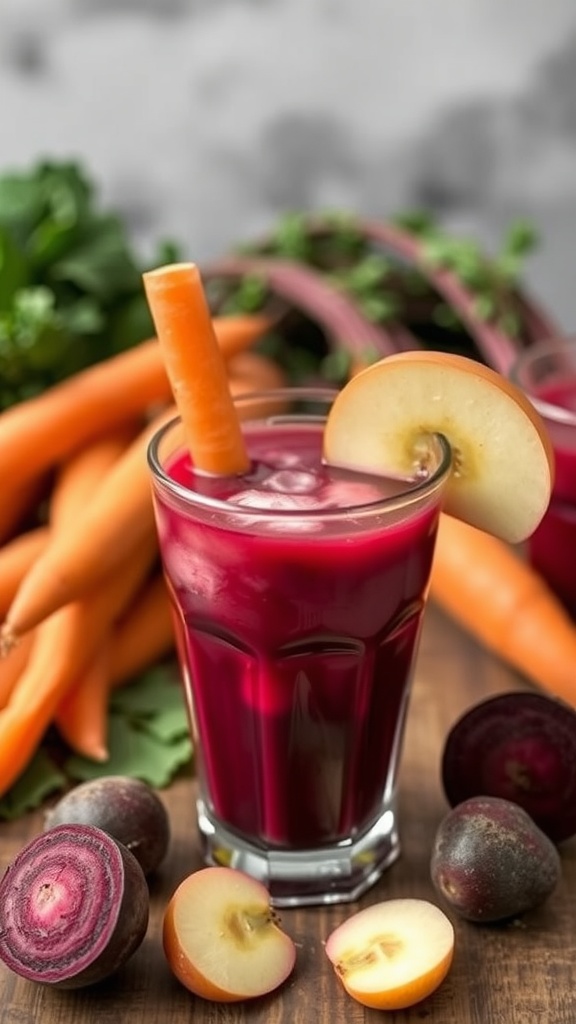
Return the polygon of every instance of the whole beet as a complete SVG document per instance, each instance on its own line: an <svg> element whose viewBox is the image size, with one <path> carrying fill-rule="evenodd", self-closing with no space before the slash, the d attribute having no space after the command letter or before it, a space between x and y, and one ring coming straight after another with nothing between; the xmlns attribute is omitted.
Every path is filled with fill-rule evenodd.
<svg viewBox="0 0 576 1024"><path fill-rule="evenodd" d="M67 823L87 824L101 828L129 849L139 862L145 875L149 875L157 869L167 853L170 840L170 826L167 810L155 791L145 783L133 777L109 775L79 784L63 796L45 815L45 829Z"/></svg>
<svg viewBox="0 0 576 1024"><path fill-rule="evenodd" d="M440 824L435 838L431 860L431 877L436 890L459 915L473 922L496 922L517 916L539 905L551 894L559 880L561 871L559 854L555 846L520 806L502 798L478 796L464 801L449 812Z"/></svg>

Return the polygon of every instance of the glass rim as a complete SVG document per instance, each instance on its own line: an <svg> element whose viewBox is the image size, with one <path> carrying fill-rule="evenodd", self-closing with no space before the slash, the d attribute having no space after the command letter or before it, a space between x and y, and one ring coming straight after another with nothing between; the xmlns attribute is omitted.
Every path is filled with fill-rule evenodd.
<svg viewBox="0 0 576 1024"><path fill-rule="evenodd" d="M162 465L159 455L160 445L167 435L182 423L181 417L177 414L155 431L148 444L147 451L147 461L154 480L176 497L191 507L201 508L206 511L225 513L229 517L249 517L255 522L273 518L288 522L292 519L311 521L316 519L333 520L346 517L353 513L366 515L377 512L389 513L409 507L435 491L449 474L453 464L452 449L447 438L441 432L431 435L439 445L440 453L438 464L430 475L413 482L406 481L406 489L395 495L336 508L300 509L277 509L237 506L227 500L216 498L193 491L171 478ZM234 404L265 400L275 397L297 398L321 401L332 401L338 393L337 389L302 386L287 387L247 392L234 396ZM248 422L260 422L264 425L282 421L287 422L294 418L310 422L324 420L325 416L291 412L268 415Z"/></svg>
<svg viewBox="0 0 576 1024"><path fill-rule="evenodd" d="M531 385L521 379L522 370L540 358L557 354L569 354L574 356L576 368L576 336L565 337L559 336L540 339L522 350L517 356L509 368L508 375L511 382L521 389L541 416L560 425L576 427L576 413L554 403L540 398L531 391Z"/></svg>

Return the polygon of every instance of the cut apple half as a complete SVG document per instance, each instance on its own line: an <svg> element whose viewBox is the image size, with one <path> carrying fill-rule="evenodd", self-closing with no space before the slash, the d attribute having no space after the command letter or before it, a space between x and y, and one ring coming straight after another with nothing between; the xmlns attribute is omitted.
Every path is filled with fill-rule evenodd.
<svg viewBox="0 0 576 1024"><path fill-rule="evenodd" d="M499 373L473 359L449 353L414 350L390 355L362 370L343 387L330 410L324 434L324 456L327 463L351 469L407 479L422 474L430 456L432 435L444 435L452 450L452 468L445 495L443 510L510 543L519 543L534 531L549 504L553 474L553 457L551 444L543 421L523 392Z"/></svg>
<svg viewBox="0 0 576 1024"><path fill-rule="evenodd" d="M255 998L272 991L284 982L294 968L296 951L293 941L280 927L271 906L267 889L258 881L238 870L226 867L207 867L191 874L183 880L170 899L163 919L163 945L168 964L179 981L192 992L208 1000L230 1002Z"/></svg>
<svg viewBox="0 0 576 1024"><path fill-rule="evenodd" d="M414 1005L432 994L444 980L452 964L454 948L454 929L448 918L437 906L423 899L408 898L389 900L372 905L351 916L332 932L325 945L325 951L345 989L351 997L368 1007L385 1010L396 1010Z"/></svg>

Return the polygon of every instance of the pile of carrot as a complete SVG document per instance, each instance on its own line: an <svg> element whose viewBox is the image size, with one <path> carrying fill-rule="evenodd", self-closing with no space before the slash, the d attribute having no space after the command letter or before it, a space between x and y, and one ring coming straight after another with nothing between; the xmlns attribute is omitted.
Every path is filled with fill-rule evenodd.
<svg viewBox="0 0 576 1024"><path fill-rule="evenodd" d="M156 338L77 374L35 398L24 401L0 414L0 472L4 481L0 529L0 795L6 792L27 766L49 727L55 727L72 750L95 760L107 759L107 714L110 692L173 650L174 640L168 595L159 563L146 450L152 431L176 413L173 390L166 374L164 355ZM284 384L283 373L273 361L250 349L271 324L265 317L243 315L209 319L230 394ZM199 326L193 320L185 325L188 336Z"/></svg>

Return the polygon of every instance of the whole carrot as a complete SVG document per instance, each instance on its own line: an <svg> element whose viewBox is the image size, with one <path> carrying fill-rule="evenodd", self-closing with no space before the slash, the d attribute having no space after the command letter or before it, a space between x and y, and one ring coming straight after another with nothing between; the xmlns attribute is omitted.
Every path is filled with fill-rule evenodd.
<svg viewBox="0 0 576 1024"><path fill-rule="evenodd" d="M195 466L200 471L217 475L231 475L244 472L249 464L240 426L228 384L226 366L217 342L198 268L192 262L164 266L144 274L144 286L177 408L182 421L186 443Z"/></svg>
<svg viewBox="0 0 576 1024"><path fill-rule="evenodd" d="M567 613L537 573L512 549L503 542L456 519L442 514L431 576L431 597L460 625L471 633L477 640L533 683L557 697L576 706L576 627Z"/></svg>

